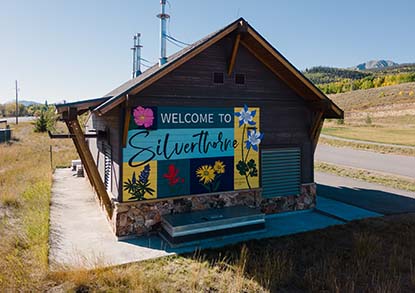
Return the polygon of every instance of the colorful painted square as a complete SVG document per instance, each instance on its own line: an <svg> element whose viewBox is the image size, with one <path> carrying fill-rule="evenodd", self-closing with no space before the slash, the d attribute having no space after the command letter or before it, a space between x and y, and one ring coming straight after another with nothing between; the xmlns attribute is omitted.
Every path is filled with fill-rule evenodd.
<svg viewBox="0 0 415 293"><path fill-rule="evenodd" d="M190 159L190 188L191 194L195 194L210 193L224 191L229 191L234 189L234 177L233 166L234 162L233 157L219 157L215 158Z"/></svg>
<svg viewBox="0 0 415 293"><path fill-rule="evenodd" d="M132 167L127 163L123 163L123 201L133 201L149 199L153 199L157 197L157 161L152 161L150 162L136 167Z"/></svg>
<svg viewBox="0 0 415 293"><path fill-rule="evenodd" d="M172 197L177 196L186 195L190 194L190 177L189 168L190 160L171 160L167 161L158 161L158 180L157 197L159 198Z"/></svg>
<svg viewBox="0 0 415 293"><path fill-rule="evenodd" d="M259 108L251 107L246 106L239 108L235 108L235 116L234 133L235 139L239 142L238 147L234 150L235 170L234 168L235 175L234 182L235 190L239 190L255 188L259 188L259 169L260 171L259 162L259 146L264 135L259 131L260 123L260 113Z"/></svg>
<svg viewBox="0 0 415 293"><path fill-rule="evenodd" d="M129 130L137 129L141 129L156 130L157 128L157 113L158 115L157 107L145 107L139 106L131 109L129 125Z"/></svg>

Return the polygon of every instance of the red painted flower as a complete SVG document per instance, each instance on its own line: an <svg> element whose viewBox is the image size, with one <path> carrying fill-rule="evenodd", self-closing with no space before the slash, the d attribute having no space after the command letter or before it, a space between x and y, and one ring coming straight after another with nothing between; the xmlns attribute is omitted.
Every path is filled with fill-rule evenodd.
<svg viewBox="0 0 415 293"><path fill-rule="evenodd" d="M151 108L144 108L140 106L139 106L134 109L133 114L135 123L139 126L143 126L146 128L151 127L153 124L154 116L153 112Z"/></svg>
<svg viewBox="0 0 415 293"><path fill-rule="evenodd" d="M184 183L184 179L179 177L178 178L179 169L175 167L175 165L174 164L170 164L168 168L168 172L164 174L163 173L163 177L167 179L169 181L169 185L172 186L173 186L180 182L183 183Z"/></svg>

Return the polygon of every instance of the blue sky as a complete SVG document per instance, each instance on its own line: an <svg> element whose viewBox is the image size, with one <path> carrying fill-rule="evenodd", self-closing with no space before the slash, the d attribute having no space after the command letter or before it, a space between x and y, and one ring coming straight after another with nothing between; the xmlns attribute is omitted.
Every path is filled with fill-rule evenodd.
<svg viewBox="0 0 415 293"><path fill-rule="evenodd" d="M53 102L65 99L69 101L102 96L130 78L132 34L142 32L143 57L154 62L158 60L159 46L159 21L155 16L161 9L157 0L4 0L0 3L0 102L8 101L14 97L14 80L18 79L20 83L20 95L22 99ZM350 0L346 1L324 0L283 1L273 0L241 1L225 0L170 0L170 34L178 39L188 43L193 42L242 16L252 25L291 62L300 69L321 65L347 67L373 59L390 59L396 62L415 62L414 53L415 46L413 13L415 9L415 1L409 0L384 1L380 0ZM180 49L168 43L168 54Z"/></svg>

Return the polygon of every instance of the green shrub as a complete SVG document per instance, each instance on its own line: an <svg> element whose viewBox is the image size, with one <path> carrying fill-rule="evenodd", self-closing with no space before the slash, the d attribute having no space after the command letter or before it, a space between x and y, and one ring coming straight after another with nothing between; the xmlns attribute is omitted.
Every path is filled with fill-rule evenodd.
<svg viewBox="0 0 415 293"><path fill-rule="evenodd" d="M42 132L51 131L55 129L57 118L56 114L54 112L54 107L50 106L45 106L41 111L39 115L39 116L34 123L34 131L37 132Z"/></svg>
<svg viewBox="0 0 415 293"><path fill-rule="evenodd" d="M337 119L336 122L338 125L344 125L344 119Z"/></svg>

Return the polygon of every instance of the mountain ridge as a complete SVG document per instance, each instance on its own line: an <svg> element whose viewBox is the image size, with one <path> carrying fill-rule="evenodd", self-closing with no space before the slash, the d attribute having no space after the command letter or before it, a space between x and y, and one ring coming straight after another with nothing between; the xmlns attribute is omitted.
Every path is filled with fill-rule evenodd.
<svg viewBox="0 0 415 293"><path fill-rule="evenodd" d="M381 60L372 60L362 63L350 68L350 69L355 70L363 70L376 69L390 67L401 65L393 61L389 60L379 59Z"/></svg>

